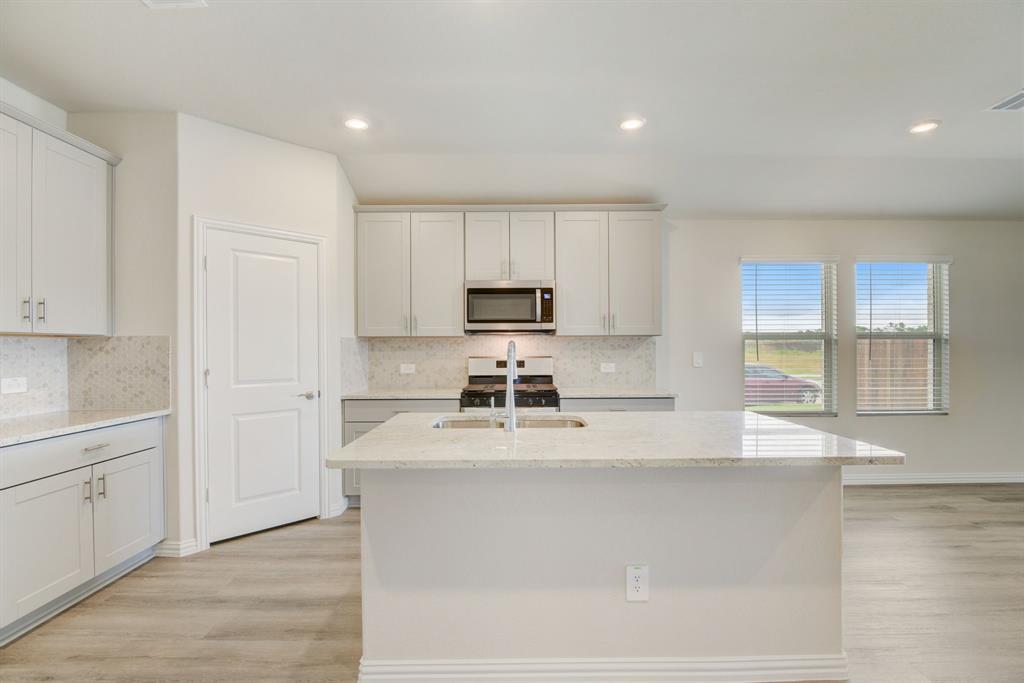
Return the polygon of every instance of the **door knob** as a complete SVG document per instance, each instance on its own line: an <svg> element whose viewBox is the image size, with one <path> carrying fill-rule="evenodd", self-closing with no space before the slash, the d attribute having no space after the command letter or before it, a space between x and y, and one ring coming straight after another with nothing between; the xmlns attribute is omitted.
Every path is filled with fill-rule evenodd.
<svg viewBox="0 0 1024 683"><path fill-rule="evenodd" d="M318 397L320 391L308 391L303 393L297 394L296 397L304 398L307 400L312 400Z"/></svg>

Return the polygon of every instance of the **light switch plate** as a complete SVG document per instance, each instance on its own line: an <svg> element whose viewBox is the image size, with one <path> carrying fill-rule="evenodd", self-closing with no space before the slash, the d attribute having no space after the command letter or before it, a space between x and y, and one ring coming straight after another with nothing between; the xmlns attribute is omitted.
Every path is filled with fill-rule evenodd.
<svg viewBox="0 0 1024 683"><path fill-rule="evenodd" d="M27 377L15 377L13 378L4 378L0 379L0 393L4 394L23 393L27 392L28 388Z"/></svg>
<svg viewBox="0 0 1024 683"><path fill-rule="evenodd" d="M704 356L703 352L698 351L694 351L692 355L692 366L695 368L702 368L704 365Z"/></svg>
<svg viewBox="0 0 1024 683"><path fill-rule="evenodd" d="M649 601L649 565L630 565L626 567L626 600L630 602L645 602Z"/></svg>
<svg viewBox="0 0 1024 683"><path fill-rule="evenodd" d="M411 363L401 363L400 366L400 374L416 374L416 365Z"/></svg>
<svg viewBox="0 0 1024 683"><path fill-rule="evenodd" d="M603 373L616 373L616 363L608 363L602 362L600 365L600 371Z"/></svg>

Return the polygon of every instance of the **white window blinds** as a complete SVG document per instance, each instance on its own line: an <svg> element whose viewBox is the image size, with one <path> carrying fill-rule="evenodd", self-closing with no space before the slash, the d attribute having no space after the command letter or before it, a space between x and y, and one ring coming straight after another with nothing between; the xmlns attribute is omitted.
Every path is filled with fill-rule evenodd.
<svg viewBox="0 0 1024 683"><path fill-rule="evenodd" d="M819 415L834 415L836 411L836 264L832 262L754 262L742 262L742 296L744 351L744 394L746 409L778 414Z"/></svg>
<svg viewBox="0 0 1024 683"><path fill-rule="evenodd" d="M856 265L857 386L857 412L862 414L881 413L945 413L949 407L949 263L911 262L861 262Z"/></svg>

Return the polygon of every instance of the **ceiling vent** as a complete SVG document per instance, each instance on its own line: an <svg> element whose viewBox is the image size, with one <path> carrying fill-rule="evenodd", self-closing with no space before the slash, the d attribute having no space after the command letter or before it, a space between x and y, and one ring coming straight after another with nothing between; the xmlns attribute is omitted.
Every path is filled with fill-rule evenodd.
<svg viewBox="0 0 1024 683"><path fill-rule="evenodd" d="M1024 110L1024 88L1004 100L997 103L988 109L990 111L1020 111Z"/></svg>
<svg viewBox="0 0 1024 683"><path fill-rule="evenodd" d="M142 3L151 9L174 9L203 8L208 7L207 0L141 0Z"/></svg>

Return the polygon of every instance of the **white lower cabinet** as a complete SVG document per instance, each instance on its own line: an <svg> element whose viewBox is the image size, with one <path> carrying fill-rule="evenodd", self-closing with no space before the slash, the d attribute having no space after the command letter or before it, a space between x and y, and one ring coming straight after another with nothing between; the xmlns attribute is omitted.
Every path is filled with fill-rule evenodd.
<svg viewBox="0 0 1024 683"><path fill-rule="evenodd" d="M68 592L94 576L93 517L91 467L85 467L0 491L0 516L2 523L0 530L0 597L0 626L10 623Z"/></svg>
<svg viewBox="0 0 1024 683"><path fill-rule="evenodd" d="M100 463L93 467L94 495L94 512L95 572L99 574L157 544L164 536L164 507L162 461L158 448Z"/></svg>
<svg viewBox="0 0 1024 683"><path fill-rule="evenodd" d="M164 512L162 428L159 420L151 420L69 435L0 449L0 501L0 644L51 615L53 601L68 600L94 579L96 584L117 575L109 571L153 547L164 538Z"/></svg>

